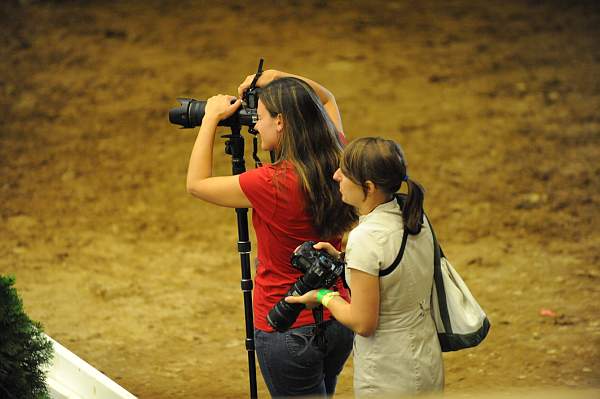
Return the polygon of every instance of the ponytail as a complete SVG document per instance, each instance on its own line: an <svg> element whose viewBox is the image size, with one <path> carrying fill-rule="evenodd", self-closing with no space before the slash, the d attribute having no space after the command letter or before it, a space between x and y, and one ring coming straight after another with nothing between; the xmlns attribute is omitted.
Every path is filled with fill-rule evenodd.
<svg viewBox="0 0 600 399"><path fill-rule="evenodd" d="M423 222L423 218L424 188L417 182L411 179L406 175L404 180L406 181L408 188L407 198L402 213L403 222L404 226L410 234L418 234L421 230Z"/></svg>

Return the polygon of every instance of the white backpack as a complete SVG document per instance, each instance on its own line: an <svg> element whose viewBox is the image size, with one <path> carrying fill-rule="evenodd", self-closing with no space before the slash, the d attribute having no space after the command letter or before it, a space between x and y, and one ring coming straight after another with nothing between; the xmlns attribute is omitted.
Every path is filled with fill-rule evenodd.
<svg viewBox="0 0 600 399"><path fill-rule="evenodd" d="M434 265L433 284L431 296L431 311L438 335L439 341L443 352L455 351L476 346L484 340L488 333L490 326L489 321L485 313L473 296L461 277L446 258L436 238L432 225L427 218L432 233L434 248ZM389 274L399 265L406 247L409 232L404 228L401 247L397 256L392 264L379 272L379 276L383 277ZM395 196L402 210L405 198L401 195Z"/></svg>
<svg viewBox="0 0 600 399"><path fill-rule="evenodd" d="M487 335L490 327L489 321L485 313L473 296L461 277L446 258L437 240L431 224L434 246L434 280L431 298L431 311L436 327L442 351L447 352L473 347L482 342Z"/></svg>

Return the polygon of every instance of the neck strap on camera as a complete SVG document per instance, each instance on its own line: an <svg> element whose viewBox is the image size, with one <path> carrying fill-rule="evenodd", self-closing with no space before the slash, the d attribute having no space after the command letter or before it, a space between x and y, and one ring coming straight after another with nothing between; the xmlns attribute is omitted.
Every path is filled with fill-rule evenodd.
<svg viewBox="0 0 600 399"><path fill-rule="evenodd" d="M323 306L319 306L312 309L312 311L315 322L314 336L316 345L320 350L325 351L327 342L326 343L324 320L323 322L324 317L323 312Z"/></svg>

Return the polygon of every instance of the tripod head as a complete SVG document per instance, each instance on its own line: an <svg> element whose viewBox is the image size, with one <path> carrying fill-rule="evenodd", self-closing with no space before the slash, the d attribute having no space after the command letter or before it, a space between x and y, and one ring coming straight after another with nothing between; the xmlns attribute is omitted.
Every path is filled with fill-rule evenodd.
<svg viewBox="0 0 600 399"><path fill-rule="evenodd" d="M244 110L252 110L247 113L252 115L251 123L247 124L249 133L253 134L253 157L256 167L262 166L262 163L257 154L258 150L258 143L256 135L259 133L254 127L257 120L257 111L260 88L256 87L256 84L263 72L263 66L264 60L261 58L254 78L249 88L244 93L242 97ZM231 134L220 136L227 139L225 143L225 153L232 156L232 171L234 175L245 172L245 162L243 157L244 153L244 137L240 134L242 122L231 126ZM274 155L271 151L271 161L274 162Z"/></svg>

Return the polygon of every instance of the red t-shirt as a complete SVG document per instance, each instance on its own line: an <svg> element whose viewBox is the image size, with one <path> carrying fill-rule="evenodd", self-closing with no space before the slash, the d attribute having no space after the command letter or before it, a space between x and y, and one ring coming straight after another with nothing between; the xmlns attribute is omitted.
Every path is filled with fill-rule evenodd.
<svg viewBox="0 0 600 399"><path fill-rule="evenodd" d="M252 220L258 242L257 255L257 266L254 293L254 324L257 329L270 332L275 330L268 324L266 317L269 311L288 291L302 273L291 265L290 258L294 250L305 241L325 241L318 236L312 225L311 219L305 208L305 198L293 165L289 162L284 161L277 165L267 165L242 173L239 177L240 187L252 205ZM291 328L315 323L311 310L303 310ZM347 291L339 278L336 285L342 297L349 300ZM339 250L341 243L341 236L331 243ZM330 312L325 308L324 320L330 319Z"/></svg>

